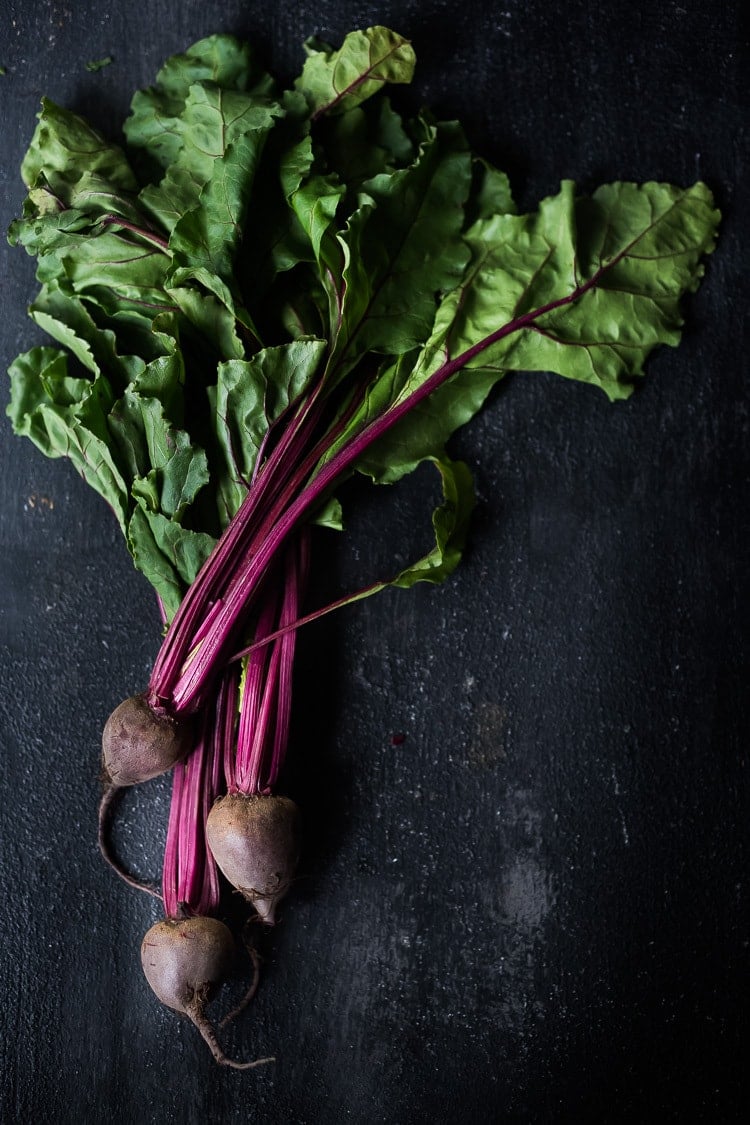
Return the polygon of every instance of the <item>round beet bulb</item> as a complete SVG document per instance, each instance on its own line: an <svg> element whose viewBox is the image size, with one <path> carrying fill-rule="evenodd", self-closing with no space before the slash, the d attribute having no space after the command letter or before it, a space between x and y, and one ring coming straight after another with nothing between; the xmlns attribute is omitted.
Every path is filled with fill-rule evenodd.
<svg viewBox="0 0 750 1125"><path fill-rule="evenodd" d="M229 882L253 904L263 922L273 926L277 904L286 893L292 881L299 854L299 814L296 804L286 797L249 795L233 793L220 798L214 803L206 821L206 834L209 846L219 867Z"/></svg>
<svg viewBox="0 0 750 1125"><path fill-rule="evenodd" d="M150 708L145 693L124 700L110 715L105 725L102 738L103 764L107 781L116 786L128 786L149 780L169 770L188 753L192 745L192 733L189 723L158 715Z"/></svg>
<svg viewBox="0 0 750 1125"><path fill-rule="evenodd" d="M234 956L235 948L231 932L223 923L212 917L196 916L183 919L166 919L158 922L148 930L142 942L141 959L144 973L151 988L162 1003L178 1012L186 1014L197 1027L219 1064L237 1069L247 1069L275 1060L266 1058L243 1063L227 1058L219 1046L214 1028L204 1013L205 1006L214 991L228 973Z"/></svg>

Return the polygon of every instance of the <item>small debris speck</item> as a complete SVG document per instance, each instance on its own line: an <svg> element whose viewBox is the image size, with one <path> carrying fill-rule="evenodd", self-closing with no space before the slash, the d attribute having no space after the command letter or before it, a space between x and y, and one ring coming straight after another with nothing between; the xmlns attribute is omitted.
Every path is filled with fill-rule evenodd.
<svg viewBox="0 0 750 1125"><path fill-rule="evenodd" d="M111 55L98 60L91 60L85 63L86 70L90 72L96 72L110 65L113 61Z"/></svg>

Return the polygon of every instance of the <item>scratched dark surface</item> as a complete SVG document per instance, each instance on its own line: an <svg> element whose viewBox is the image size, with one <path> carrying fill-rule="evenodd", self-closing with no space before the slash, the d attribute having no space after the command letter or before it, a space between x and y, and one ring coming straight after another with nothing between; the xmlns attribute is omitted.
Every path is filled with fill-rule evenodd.
<svg viewBox="0 0 750 1125"><path fill-rule="evenodd" d="M226 1041L236 1054L276 1054L276 1066L244 1074L219 1071L193 1029L156 1004L141 974L137 949L157 909L109 875L94 844L99 730L112 705L146 682L159 631L150 589L132 567L111 516L65 463L47 461L0 420L0 1036L2 1121L203 1123L624 1122L743 1119L747 1104L748 836L748 391L747 31L736 3L440 2L262 4L219 0L4 3L0 8L0 209L4 228L23 198L17 168L43 91L115 132L135 87L148 84L164 57L212 30L238 31L255 40L279 74L295 74L303 38L314 31L337 42L350 28L385 22L412 37L420 62L410 103L462 118L475 147L509 170L521 205L531 206L567 176L589 185L616 178L708 181L726 215L722 235L678 350L660 352L635 398L613 408L599 392L539 374L514 377L453 446L475 469L480 502L466 563L444 589L388 593L309 630L301 644L295 741L286 786L305 811L306 845L302 877L267 945L263 990ZM414 552L431 481L390 494L349 494L356 511L347 541L319 541L316 599L380 576ZM169 798L163 780L128 796L116 838L122 852L140 871L157 873ZM0 247L0 366L41 338L24 313L35 289L29 260ZM83 64L108 54L113 65L92 75Z"/></svg>

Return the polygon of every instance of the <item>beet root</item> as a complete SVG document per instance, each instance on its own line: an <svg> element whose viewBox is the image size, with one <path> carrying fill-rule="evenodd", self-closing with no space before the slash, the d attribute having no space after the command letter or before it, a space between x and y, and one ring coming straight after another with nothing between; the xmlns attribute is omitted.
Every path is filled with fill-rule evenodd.
<svg viewBox="0 0 750 1125"><path fill-rule="evenodd" d="M277 905L289 889L297 863L299 852L299 814L296 804L286 797L249 795L232 793L218 799L213 805L206 822L206 834L209 846L219 867L229 882L253 904L263 922L274 925Z"/></svg>
<svg viewBox="0 0 750 1125"><path fill-rule="evenodd" d="M238 1069L249 1069L275 1060L270 1057L247 1062L239 1062L227 1057L220 1048L214 1028L203 1011L216 988L227 974L233 960L235 948L231 932L222 922L212 917L195 916L184 919L166 919L158 922L148 930L142 942L141 959L146 979L159 1000L168 1007L187 1015L199 1030L218 1064Z"/></svg>
<svg viewBox="0 0 750 1125"><path fill-rule="evenodd" d="M122 787L144 782L169 770L188 753L192 746L192 731L189 723L156 714L149 705L145 693L124 700L110 715L103 730L102 747L105 782Z"/></svg>

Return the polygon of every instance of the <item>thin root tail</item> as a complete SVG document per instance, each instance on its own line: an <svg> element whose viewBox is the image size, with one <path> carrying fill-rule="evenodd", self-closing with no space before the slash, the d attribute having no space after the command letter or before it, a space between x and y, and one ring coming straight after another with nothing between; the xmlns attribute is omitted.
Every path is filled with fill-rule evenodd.
<svg viewBox="0 0 750 1125"><path fill-rule="evenodd" d="M218 1042L214 1028L204 1013L202 1000L196 998L186 1007L186 1013L198 1030L209 1047L214 1058L219 1065L244 1070L253 1068L276 1061L274 1057L263 1058L253 1061L241 1062L228 1058L222 1050Z"/></svg>
<svg viewBox="0 0 750 1125"><path fill-rule="evenodd" d="M244 996L236 1006L222 1018L219 1024L219 1029L223 1028L245 1010L255 997L259 986L261 967L261 960L256 950L246 942L247 951L251 959L253 966L253 976L249 987Z"/></svg>
<svg viewBox="0 0 750 1125"><path fill-rule="evenodd" d="M111 837L112 820L117 803L124 789L105 779L104 786L98 812L98 844L100 852L106 862L124 882L135 889L149 894L162 901L162 896L156 888L149 884L139 880L124 868L115 854L112 846Z"/></svg>

